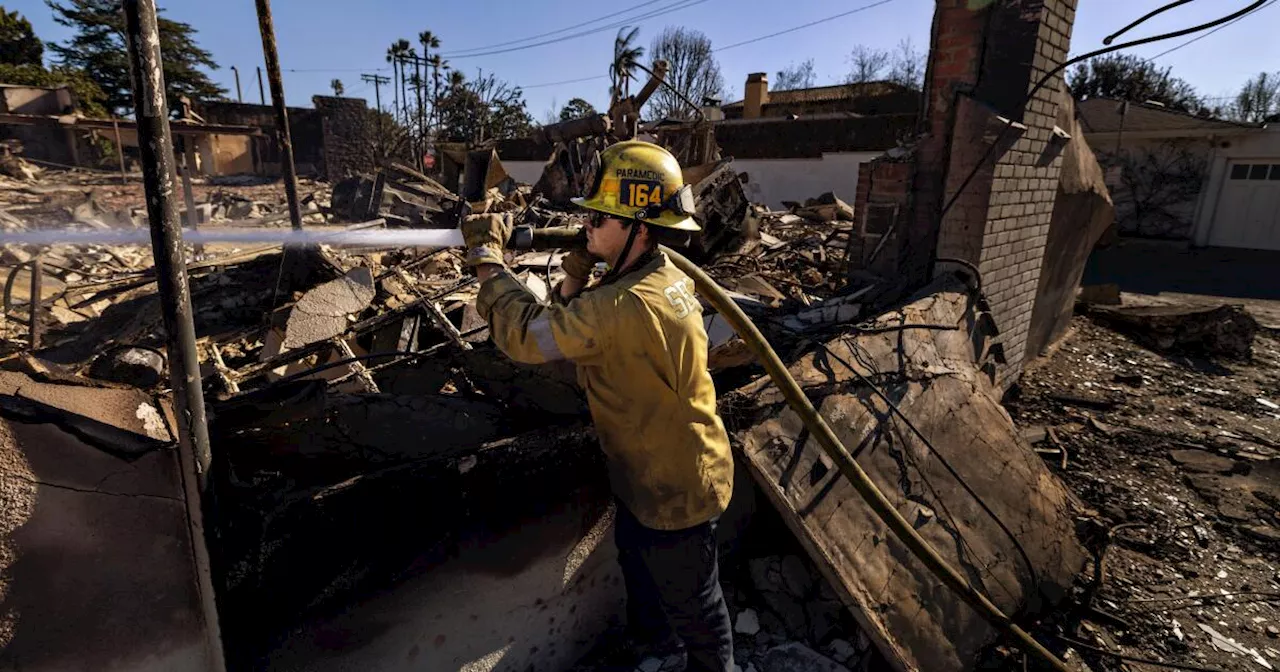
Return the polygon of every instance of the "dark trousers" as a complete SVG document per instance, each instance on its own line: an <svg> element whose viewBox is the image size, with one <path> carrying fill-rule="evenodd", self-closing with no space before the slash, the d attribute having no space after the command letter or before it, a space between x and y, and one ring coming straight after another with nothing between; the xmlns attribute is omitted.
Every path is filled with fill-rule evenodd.
<svg viewBox="0 0 1280 672"><path fill-rule="evenodd" d="M686 647L689 672L732 672L734 666L731 620L719 581L715 520L685 530L667 531L644 527L620 501L617 506L615 537L627 592L628 625L636 637L657 644L677 635Z"/></svg>

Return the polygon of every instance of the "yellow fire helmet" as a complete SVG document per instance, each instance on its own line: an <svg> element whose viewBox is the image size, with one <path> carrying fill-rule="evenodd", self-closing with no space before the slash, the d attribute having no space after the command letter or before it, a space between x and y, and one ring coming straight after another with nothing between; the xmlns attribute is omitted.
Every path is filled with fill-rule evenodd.
<svg viewBox="0 0 1280 672"><path fill-rule="evenodd" d="M625 141L610 146L601 152L599 165L588 197L571 199L573 203L582 207L624 218L633 219L652 225L692 232L700 231L701 227L692 218L695 207L691 188L684 184L680 166L672 154L658 145L641 141Z"/></svg>

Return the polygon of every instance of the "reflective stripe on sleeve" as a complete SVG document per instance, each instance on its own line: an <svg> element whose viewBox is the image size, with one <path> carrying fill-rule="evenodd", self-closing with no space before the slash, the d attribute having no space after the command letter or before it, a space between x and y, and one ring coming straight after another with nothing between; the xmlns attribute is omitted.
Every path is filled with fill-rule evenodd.
<svg viewBox="0 0 1280 672"><path fill-rule="evenodd" d="M549 361L562 360L566 358L556 342L552 330L552 326L549 316L545 314L530 322L529 331L532 335L542 356Z"/></svg>

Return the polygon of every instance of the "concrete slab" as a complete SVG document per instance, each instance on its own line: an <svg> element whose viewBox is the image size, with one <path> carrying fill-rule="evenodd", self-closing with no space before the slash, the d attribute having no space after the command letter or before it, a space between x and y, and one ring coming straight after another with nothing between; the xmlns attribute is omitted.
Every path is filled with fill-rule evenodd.
<svg viewBox="0 0 1280 672"><path fill-rule="evenodd" d="M102 448L126 454L138 454L173 443L166 417L151 396L137 389L109 389L39 382L22 373L0 371L0 406L24 415L62 418L73 432L90 438Z"/></svg>
<svg viewBox="0 0 1280 672"><path fill-rule="evenodd" d="M0 421L0 669L38 672L83 669L123 672L199 671L212 669L196 578L176 453L171 450L156 450L129 461L107 454L53 424Z"/></svg>
<svg viewBox="0 0 1280 672"><path fill-rule="evenodd" d="M883 316L880 324L958 324L958 330L920 329L845 337L802 359L790 369L853 456L921 535L1007 614L1041 612L1064 599L1087 557L1075 537L1070 494L1019 436L989 378L977 368L987 341L963 291L944 284L895 314ZM996 637L993 628L913 557L863 501L768 382L737 390L725 404L752 421L737 433L754 477L887 660L898 670L952 672L971 669L980 651ZM848 370L844 362L872 378L928 439L931 450ZM943 464L944 459L972 491L968 492Z"/></svg>

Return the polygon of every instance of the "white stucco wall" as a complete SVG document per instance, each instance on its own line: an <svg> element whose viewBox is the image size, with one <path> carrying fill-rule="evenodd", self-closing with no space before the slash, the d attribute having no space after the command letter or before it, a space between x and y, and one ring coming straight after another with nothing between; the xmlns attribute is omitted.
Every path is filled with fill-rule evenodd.
<svg viewBox="0 0 1280 672"><path fill-rule="evenodd" d="M542 174L545 165L545 161L511 161L503 160L502 165L507 174L520 183L533 185L537 183Z"/></svg>
<svg viewBox="0 0 1280 672"><path fill-rule="evenodd" d="M735 171L748 173L749 180L745 187L748 199L754 203L763 203L773 209L783 209L782 201L804 201L830 191L851 205L856 191L859 165L880 156L882 152L825 153L821 159L735 159L733 164ZM543 171L544 161L503 161L506 172L519 182L535 184Z"/></svg>
<svg viewBox="0 0 1280 672"><path fill-rule="evenodd" d="M734 161L735 171L748 173L749 180L745 186L748 198L755 203L762 203L773 209L783 209L783 201L803 202L830 190L847 203L853 203L857 185L859 165L880 156L882 152L825 153L821 159L742 159Z"/></svg>
<svg viewBox="0 0 1280 672"><path fill-rule="evenodd" d="M1208 245L1219 208L1219 199L1228 174L1228 167L1231 161L1274 159L1280 156L1280 124L1274 124L1260 131L1223 138L1217 143L1210 158L1210 171L1197 210L1192 239L1195 245L1202 246Z"/></svg>

